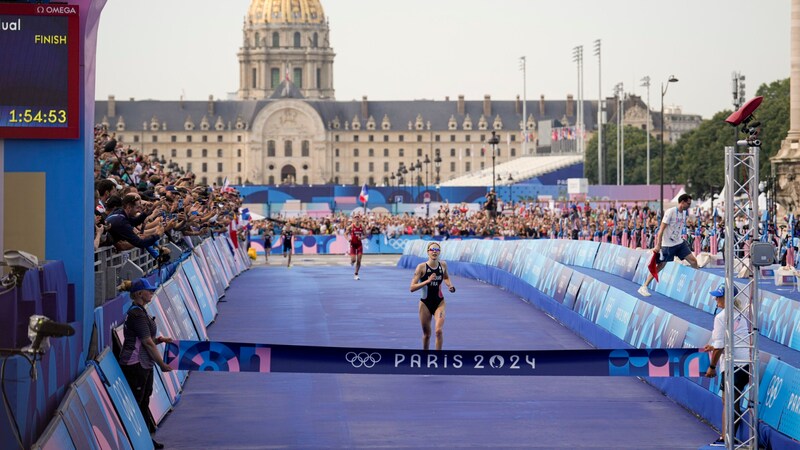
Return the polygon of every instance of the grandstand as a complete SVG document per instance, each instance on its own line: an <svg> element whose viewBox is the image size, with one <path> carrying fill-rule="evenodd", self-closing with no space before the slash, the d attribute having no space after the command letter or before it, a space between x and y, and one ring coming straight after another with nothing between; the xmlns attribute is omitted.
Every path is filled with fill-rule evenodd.
<svg viewBox="0 0 800 450"><path fill-rule="evenodd" d="M538 156L524 156L494 166L494 173L497 178L495 185L507 185L533 178L575 165L583 162L583 155L576 154L568 155ZM487 186L492 185L493 175L493 170L491 166L478 171L474 172L443 182L440 186Z"/></svg>

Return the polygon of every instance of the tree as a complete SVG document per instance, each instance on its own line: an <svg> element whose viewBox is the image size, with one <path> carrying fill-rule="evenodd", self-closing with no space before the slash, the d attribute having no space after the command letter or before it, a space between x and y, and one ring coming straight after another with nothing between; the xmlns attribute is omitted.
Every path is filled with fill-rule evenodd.
<svg viewBox="0 0 800 450"><path fill-rule="evenodd" d="M632 126L624 126L624 172L626 185L645 184L647 177L646 166L647 156L646 131ZM617 128L615 124L605 124L603 130L603 142L605 173L604 184L617 184ZM587 143L587 152L585 156L585 173L590 183L596 184L598 180L597 148L598 144L597 133ZM650 167L651 183L657 184L660 166L659 142L651 137L650 144ZM670 144L664 143L668 155L671 148Z"/></svg>
<svg viewBox="0 0 800 450"><path fill-rule="evenodd" d="M673 146L665 142L665 183L674 182L692 185L686 190L697 198L708 197L714 187L717 194L724 184L724 147L735 145L735 131L724 120L733 112L729 109L718 112L710 119L702 121L698 128L683 135ZM771 172L770 158L777 153L789 130L789 78L761 85L755 96L763 96L764 100L754 115L762 123L759 138L762 142L759 177L767 177ZM646 180L646 155L645 132L633 127L625 126L625 184L643 184ZM616 125L607 123L603 128L606 184L616 184ZM597 183L597 135L589 140L585 157L585 173L591 183ZM651 183L656 184L660 183L660 142L654 135L651 139ZM738 138L744 137L740 132Z"/></svg>

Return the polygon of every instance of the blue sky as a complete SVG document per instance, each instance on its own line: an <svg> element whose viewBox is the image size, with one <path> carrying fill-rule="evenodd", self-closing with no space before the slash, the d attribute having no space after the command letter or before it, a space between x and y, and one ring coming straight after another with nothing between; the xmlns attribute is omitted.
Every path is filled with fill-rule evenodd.
<svg viewBox="0 0 800 450"><path fill-rule="evenodd" d="M790 0L717 0L657 2L652 0L564 0L557 2L534 0L326 0L321 3L331 25L331 44L335 51L334 82L337 100L354 100L366 95L371 100L451 99L463 94L469 100L482 100L486 93L499 100L510 100L523 95L523 79L518 57L527 56L527 99L563 99L569 93L577 96L577 67L573 59L573 47L584 45L584 97L593 100L598 96L598 60L593 54L593 41L602 39L602 94L610 97L615 84L622 82L626 91L647 97L640 78L651 76L651 109L660 108L660 83L673 74L681 81L670 86L664 103L707 118L718 111L731 108L731 72L738 71L746 76L747 98L754 96L758 85L789 77ZM99 31L96 98L178 100L182 94L188 100L223 98L238 89L239 72L236 54L242 42L242 24L251 0L139 0L135 1L109 0L102 14Z"/></svg>

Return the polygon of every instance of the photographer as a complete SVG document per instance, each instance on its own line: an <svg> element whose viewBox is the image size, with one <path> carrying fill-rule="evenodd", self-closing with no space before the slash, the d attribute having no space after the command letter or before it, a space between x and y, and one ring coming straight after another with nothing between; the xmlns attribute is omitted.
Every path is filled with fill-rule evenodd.
<svg viewBox="0 0 800 450"><path fill-rule="evenodd" d="M495 192L493 188L485 195L486 201L484 207L487 213L488 218L493 221L494 221L497 215L497 197Z"/></svg>

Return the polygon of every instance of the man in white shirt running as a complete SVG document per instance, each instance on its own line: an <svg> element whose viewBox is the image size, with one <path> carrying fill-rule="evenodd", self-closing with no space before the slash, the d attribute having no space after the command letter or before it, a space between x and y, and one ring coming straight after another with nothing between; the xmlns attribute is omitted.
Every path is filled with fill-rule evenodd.
<svg viewBox="0 0 800 450"><path fill-rule="evenodd" d="M688 244L682 237L682 232L685 222L685 213L691 205L692 197L687 194L682 194L678 199L678 206L670 208L666 210L655 241L656 243L653 250L656 254L657 262L657 272L660 272L669 261L673 261L675 257L688 261L693 268L697 269L699 265ZM644 284L638 289L638 293L644 297L648 297L652 294L648 291L648 286L654 278L654 274L648 274L647 278Z"/></svg>

